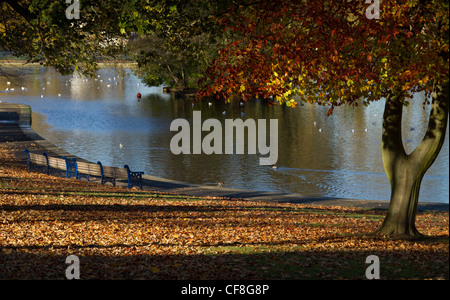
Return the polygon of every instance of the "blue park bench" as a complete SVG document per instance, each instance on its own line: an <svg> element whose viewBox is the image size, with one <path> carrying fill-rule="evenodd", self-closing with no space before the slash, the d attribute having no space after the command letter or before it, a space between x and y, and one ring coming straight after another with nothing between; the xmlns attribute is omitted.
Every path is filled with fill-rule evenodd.
<svg viewBox="0 0 450 300"><path fill-rule="evenodd" d="M136 186L142 189L142 176L144 172L132 172L127 164L122 168L106 166L103 166L100 160L97 164L86 162L78 161L74 158L69 159L65 157L61 157L61 158L49 156L46 153L40 154L33 153L28 150L25 150L28 156L28 167L30 172L34 167L43 171L47 174L50 174L50 169L65 171L65 178L75 178L79 180L85 179L90 182L91 177L98 177L103 185L110 181L116 187L116 181L121 180L126 180L128 183L128 189Z"/></svg>

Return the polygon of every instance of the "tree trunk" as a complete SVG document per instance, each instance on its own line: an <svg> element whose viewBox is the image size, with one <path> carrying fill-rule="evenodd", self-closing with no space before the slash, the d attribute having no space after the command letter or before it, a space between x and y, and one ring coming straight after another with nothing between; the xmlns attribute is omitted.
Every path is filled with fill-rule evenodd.
<svg viewBox="0 0 450 300"><path fill-rule="evenodd" d="M387 215L378 232L385 235L396 236L414 236L420 234L415 226L415 222L421 182L423 177L438 155L445 140L449 111L449 103L448 98L449 94L448 77L443 84L435 84L428 128L424 138L417 148L408 155L403 147L401 131L403 104L403 98L400 94L393 91L387 96L383 121L382 152L385 170L391 184L391 199Z"/></svg>

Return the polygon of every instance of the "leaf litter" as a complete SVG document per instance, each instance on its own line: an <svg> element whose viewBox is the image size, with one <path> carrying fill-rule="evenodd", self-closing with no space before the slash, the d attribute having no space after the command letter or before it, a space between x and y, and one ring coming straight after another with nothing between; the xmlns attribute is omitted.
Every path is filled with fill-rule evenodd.
<svg viewBox="0 0 450 300"><path fill-rule="evenodd" d="M247 201L212 197L201 198L109 186L55 177L29 171L13 154L7 144L0 147L0 279L65 279L66 256L77 255L80 259L81 279L364 279L367 266L365 260L368 255L379 255L381 263L381 274L387 279L448 279L448 252L449 219L448 212L418 212L417 225L420 232L429 237L411 240L389 238L371 235L381 224L386 211L355 208Z"/></svg>

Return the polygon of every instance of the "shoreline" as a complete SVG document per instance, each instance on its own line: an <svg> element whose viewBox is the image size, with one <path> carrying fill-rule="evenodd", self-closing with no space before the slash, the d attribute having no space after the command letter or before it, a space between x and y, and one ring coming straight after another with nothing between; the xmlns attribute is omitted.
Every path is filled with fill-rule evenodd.
<svg viewBox="0 0 450 300"><path fill-rule="evenodd" d="M24 60L4 59L6 60L0 60L0 64L8 65L8 64L12 65L17 64L27 65L44 66L40 63L36 62L29 62L25 60ZM96 63L100 66L105 65L118 64L133 65L137 65L137 63L133 61L121 60L111 60L109 61L104 61L98 62Z"/></svg>
<svg viewBox="0 0 450 300"><path fill-rule="evenodd" d="M311 197L306 195L287 193L270 192L228 188L212 186L197 185L148 175L143 175L143 188L146 190L189 196L206 197L216 197L232 199L240 199L250 201L259 201L279 203L290 203L326 206L355 207L366 209L377 209L386 210L389 205L388 201L363 200L325 197ZM8 103L0 103L0 144L7 142L12 143L18 149L14 155L24 163L27 158L24 150L28 148L36 148L40 151L48 153L55 156L65 156L69 158L75 158L79 161L87 161L83 159L75 156L52 144L35 132L31 127L31 115L29 121L22 124L14 120L2 120L2 116L15 113L24 105ZM423 202L418 205L418 211L449 211L449 204L443 203L433 203Z"/></svg>

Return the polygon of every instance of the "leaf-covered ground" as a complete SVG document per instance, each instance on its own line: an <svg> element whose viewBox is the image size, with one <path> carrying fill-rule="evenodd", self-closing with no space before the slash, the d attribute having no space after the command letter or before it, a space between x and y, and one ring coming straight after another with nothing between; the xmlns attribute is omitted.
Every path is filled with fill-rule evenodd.
<svg viewBox="0 0 450 300"><path fill-rule="evenodd" d="M380 279L449 279L449 217L448 212L419 212L416 226L424 234L433 237L411 240L390 239L368 234L379 228L386 211L374 211L351 208L310 206L295 204L281 204L210 198L198 198L134 190L59 178L31 172L11 154L11 150L5 144L0 146L0 279L65 279L66 257L74 254L80 258L80 279L365 279L368 255L377 255L380 260Z"/></svg>

